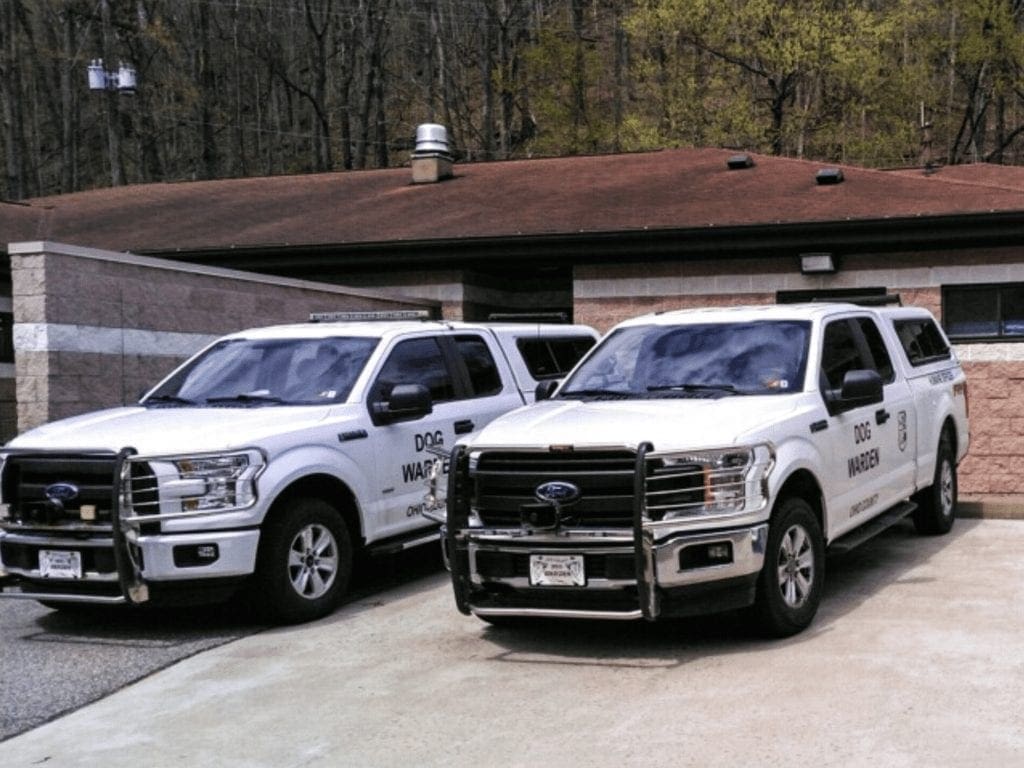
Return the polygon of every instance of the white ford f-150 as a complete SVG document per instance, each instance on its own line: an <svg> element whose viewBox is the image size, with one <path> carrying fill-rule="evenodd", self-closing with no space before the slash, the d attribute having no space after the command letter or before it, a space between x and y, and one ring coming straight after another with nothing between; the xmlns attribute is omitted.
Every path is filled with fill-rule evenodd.
<svg viewBox="0 0 1024 768"><path fill-rule="evenodd" d="M501 417L453 450L446 499L444 544L458 608L495 624L526 617L651 619L747 608L763 631L778 637L798 632L812 622L822 593L826 549L846 550L911 514L918 531L941 535L953 525L957 498L957 466L969 447L965 376L944 334L928 311L915 308L811 304L668 312L627 321L614 328L547 400Z"/></svg>
<svg viewBox="0 0 1024 768"><path fill-rule="evenodd" d="M422 515L423 482L438 460L431 452L483 427L492 418L532 400L537 381L565 374L596 340L598 334L585 326L522 324L481 325L441 322L331 322L315 322L245 331L222 337L179 367L134 405L64 419L26 432L0 450L0 586L3 595L32 598L57 606L78 602L191 602L222 599L243 587L272 620L302 621L328 613L346 589L356 547L386 553L437 538L437 525Z"/></svg>

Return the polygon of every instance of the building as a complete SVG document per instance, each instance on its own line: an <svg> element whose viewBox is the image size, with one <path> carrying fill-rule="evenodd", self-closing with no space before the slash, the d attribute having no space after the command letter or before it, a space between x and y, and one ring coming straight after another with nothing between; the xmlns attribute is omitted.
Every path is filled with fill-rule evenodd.
<svg viewBox="0 0 1024 768"><path fill-rule="evenodd" d="M1024 242L1024 167L976 166L881 171L710 149L688 149L646 153L455 165L451 177L419 173L414 184L408 168L303 176L122 187L35 200L19 209L13 228L29 226L32 239L324 283L415 301L437 301L445 318L481 319L507 312L558 312L605 330L620 319L651 311L709 304L743 304L897 292L906 304L925 305L940 316L969 372L973 443L961 477L964 494L1024 495L1024 484L1012 467L1024 456L1024 344ZM0 240L12 243L5 220L0 217Z"/></svg>

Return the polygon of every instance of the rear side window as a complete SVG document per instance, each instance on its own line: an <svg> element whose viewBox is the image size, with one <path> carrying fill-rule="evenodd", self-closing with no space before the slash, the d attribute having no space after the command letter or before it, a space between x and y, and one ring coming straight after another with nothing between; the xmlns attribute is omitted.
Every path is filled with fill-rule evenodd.
<svg viewBox="0 0 1024 768"><path fill-rule="evenodd" d="M929 319L912 319L910 320L894 320L894 327L908 361L913 366L919 366L931 362L950 358L950 348L936 326L935 322Z"/></svg>
<svg viewBox="0 0 1024 768"><path fill-rule="evenodd" d="M467 335L455 337L455 343L458 353L465 365L468 373L473 397L480 397L498 394L502 389L502 383L496 364L486 343L479 336Z"/></svg>
<svg viewBox="0 0 1024 768"><path fill-rule="evenodd" d="M517 346L531 376L538 380L559 378L567 374L596 342L590 336L579 336L575 337L522 338L517 341Z"/></svg>

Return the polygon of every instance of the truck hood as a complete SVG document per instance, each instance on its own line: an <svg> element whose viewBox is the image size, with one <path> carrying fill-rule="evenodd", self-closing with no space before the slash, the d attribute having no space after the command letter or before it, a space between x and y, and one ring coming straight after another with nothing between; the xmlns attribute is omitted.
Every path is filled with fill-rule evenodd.
<svg viewBox="0 0 1024 768"><path fill-rule="evenodd" d="M580 446L593 445L636 446L643 442L652 443L656 449L707 447L733 444L740 435L748 435L787 416L796 409L796 399L785 396L727 397L719 399L672 399L613 401L548 401L516 410L492 422L472 441L476 446L533 447L563 444Z"/></svg>
<svg viewBox="0 0 1024 768"><path fill-rule="evenodd" d="M8 443L6 447L17 448L79 450L119 450L125 447L132 447L142 454L192 453L225 450L262 444L267 437L289 433L312 427L324 420L334 409L318 406L308 407L201 408L155 408L127 407L103 410L53 422L26 432Z"/></svg>

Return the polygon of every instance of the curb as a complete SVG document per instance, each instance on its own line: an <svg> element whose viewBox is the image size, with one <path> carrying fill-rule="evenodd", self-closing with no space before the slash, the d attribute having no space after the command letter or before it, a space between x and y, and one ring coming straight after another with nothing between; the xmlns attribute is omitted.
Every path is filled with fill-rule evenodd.
<svg viewBox="0 0 1024 768"><path fill-rule="evenodd" d="M1003 499L962 499L958 501L957 510L957 516L966 519L985 519L1018 520L1024 521L1024 498L1015 497Z"/></svg>

